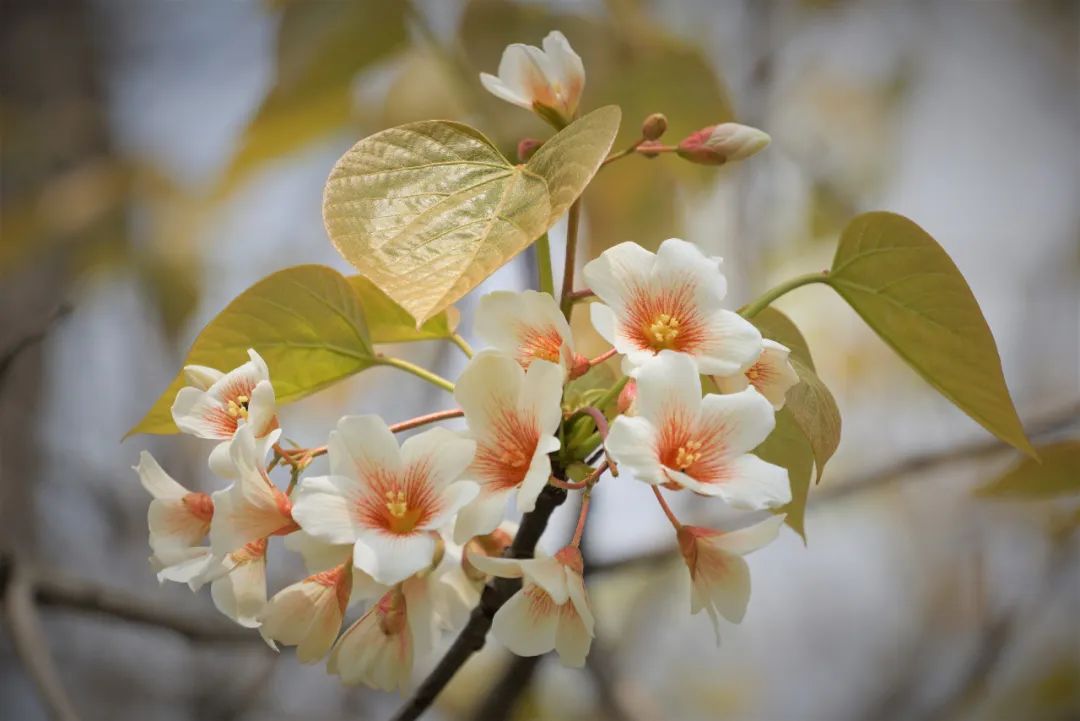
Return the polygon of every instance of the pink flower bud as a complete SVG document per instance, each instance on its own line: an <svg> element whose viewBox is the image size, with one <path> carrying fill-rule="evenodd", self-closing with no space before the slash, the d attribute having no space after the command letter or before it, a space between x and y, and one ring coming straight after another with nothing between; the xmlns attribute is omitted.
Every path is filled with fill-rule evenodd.
<svg viewBox="0 0 1080 721"><path fill-rule="evenodd" d="M534 138L528 137L520 140L517 147L517 155L519 162L524 163L528 161L542 145L544 141Z"/></svg>
<svg viewBox="0 0 1080 721"><path fill-rule="evenodd" d="M634 415L634 406L637 394L637 385L635 379L630 379L623 388L620 393L617 400L617 409L620 414L630 415Z"/></svg>
<svg viewBox="0 0 1080 721"><path fill-rule="evenodd" d="M736 123L725 123L706 127L691 134L678 145L677 153L685 159L695 163L707 165L720 165L726 162L743 160L765 148L771 140L769 135L758 129Z"/></svg>

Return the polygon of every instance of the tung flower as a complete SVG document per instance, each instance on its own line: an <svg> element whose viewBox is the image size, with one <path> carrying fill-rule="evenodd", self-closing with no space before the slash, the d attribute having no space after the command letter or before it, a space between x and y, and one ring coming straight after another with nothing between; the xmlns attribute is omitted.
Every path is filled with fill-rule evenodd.
<svg viewBox="0 0 1080 721"><path fill-rule="evenodd" d="M590 305L591 318L595 329L623 355L630 366L638 366L664 349L691 355L697 362L702 374L732 375L751 365L762 351L762 337L755 327L737 314L721 308L720 304L726 292L726 281L719 268L719 259L706 257L694 244L673 238L663 242L655 255L635 243L625 242L611 248L585 266L584 274L590 288L602 302Z"/></svg>
<svg viewBox="0 0 1080 721"><path fill-rule="evenodd" d="M474 482L457 480L472 460L477 444L439 427L414 436L399 447L390 429L378 416L345 416L329 437L330 476L303 479L298 489L292 512L300 526L311 535L330 544L353 544L354 564L381 584L392 585L431 565L439 539L436 532L452 521L457 512L476 497L479 489Z"/></svg>
<svg viewBox="0 0 1080 721"><path fill-rule="evenodd" d="M475 328L480 338L497 350L514 358L526 369L535 360L543 360L560 365L567 374L574 368L576 358L570 326L552 295L531 290L521 292L497 291L482 296L478 305Z"/></svg>
<svg viewBox="0 0 1080 721"><path fill-rule="evenodd" d="M784 407L787 390L799 383L799 377L789 362L790 351L787 347L768 339L763 339L763 352L754 364L744 371L730 376L720 376L714 377L722 393L731 393L743 390L749 386L753 386L772 404L774 409L778 411Z"/></svg>
<svg viewBox="0 0 1080 721"><path fill-rule="evenodd" d="M209 571L198 582L211 581L211 597L219 611L242 626L253 628L260 626L259 617L267 601L266 588L266 559L267 539L261 538L227 553L217 566Z"/></svg>
<svg viewBox="0 0 1080 721"><path fill-rule="evenodd" d="M692 359L680 353L664 351L639 369L637 377L636 417L619 416L613 423L606 444L608 452L621 467L631 470L639 479L650 484L686 488L701 494L720 497L733 507L748 510L775 508L790 501L790 489L786 470L762 460L749 452L765 440L775 425L774 411L769 402L753 388L729 395L701 395L700 377Z"/></svg>
<svg viewBox="0 0 1080 721"><path fill-rule="evenodd" d="M456 543L463 544L474 536L489 533L497 527L503 516L508 495L516 491L518 510L524 513L532 510L551 473L550 453L559 449L560 443L555 434L562 417L561 400L563 375L558 366L544 360L533 360L526 372L512 357L490 350L481 352L474 357L459 378L454 395L464 411L471 435L476 441L476 456L465 475L479 484L479 496L459 514L454 536Z"/></svg>
<svg viewBox="0 0 1080 721"><path fill-rule="evenodd" d="M505 49L498 70L498 77L482 72L480 78L484 87L499 98L526 109L535 111L545 117L552 116L562 124L566 124L575 116L585 81L585 73L582 61L561 32L553 31L543 39L543 49L519 43L512 44Z"/></svg>
<svg viewBox="0 0 1080 721"><path fill-rule="evenodd" d="M349 602L352 579L352 563L348 560L341 565L312 575L283 589L273 596L260 614L260 634L274 647L274 641L297 647L297 657L303 663L313 663L323 658L330 649L340 630L344 614Z"/></svg>
<svg viewBox="0 0 1080 721"><path fill-rule="evenodd" d="M468 559L476 569L503 578L523 578L523 587L496 612L492 626L496 638L516 655L533 657L556 649L564 666L583 667L594 635L594 621L582 576L583 566L581 555L577 548L567 546L552 558L539 556L534 559L508 559L469 554Z"/></svg>
<svg viewBox="0 0 1080 721"><path fill-rule="evenodd" d="M269 380L269 372L263 359L253 349L248 351L250 361L226 373L202 366L187 366L184 373L193 385L182 388L178 393L171 410L174 421L180 430L198 437L221 441L211 453L209 461L212 470L223 477L232 479L234 470L229 458L228 441L232 439L238 428L246 425L253 429L255 438L269 447L274 442L265 440L277 426L275 394Z"/></svg>
<svg viewBox="0 0 1080 721"><path fill-rule="evenodd" d="M749 527L727 532L692 526L682 526L678 532L679 547L690 573L692 584L691 610L694 615L704 609L710 617L719 643L720 639L719 616L733 623L742 622L750 597L750 577L748 565L741 557L770 543L776 538L785 517L778 514Z"/></svg>

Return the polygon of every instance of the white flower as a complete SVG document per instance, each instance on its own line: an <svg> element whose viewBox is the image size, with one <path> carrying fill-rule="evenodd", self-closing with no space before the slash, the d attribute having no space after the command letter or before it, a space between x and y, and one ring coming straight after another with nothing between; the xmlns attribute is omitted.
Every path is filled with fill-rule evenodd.
<svg viewBox="0 0 1080 721"><path fill-rule="evenodd" d="M470 434L476 441L476 455L465 476L479 483L479 496L459 513L454 540L461 545L474 536L489 533L497 527L502 519L508 496L516 490L518 510L524 513L533 510L538 495L547 483L551 473L550 453L559 449L561 443L555 436L562 415L561 402L563 375L558 366L543 360L534 360L526 371L511 357L491 350L476 354L458 379L454 395L464 412Z"/></svg>
<svg viewBox="0 0 1080 721"><path fill-rule="evenodd" d="M695 364L688 356L670 351L664 351L639 369L637 377L636 417L619 416L613 423L606 442L607 450L620 467L631 470L640 480L651 484L685 488L704 495L720 497L733 507L748 510L759 510L778 507L790 501L790 489L786 470L762 460L749 452L765 440L776 424L771 404L753 388L729 395L710 394L702 398L700 380Z"/></svg>
<svg viewBox="0 0 1080 721"><path fill-rule="evenodd" d="M189 583L212 565L210 548L201 544L208 534L214 512L214 503L208 494L189 491L168 475L148 452L144 451L140 455L139 464L134 467L144 488L153 496L148 512L149 543L153 553L151 564L157 571L159 580Z"/></svg>
<svg viewBox="0 0 1080 721"><path fill-rule="evenodd" d="M663 242L655 255L635 243L627 242L614 246L586 265L583 272L590 288L602 302L590 305L592 323L597 331L625 357L628 366L638 366L662 350L672 350L690 355L696 360L702 374L732 375L751 365L762 351L762 337L755 327L737 314L719 307L726 292L726 281L719 268L719 259L706 257L694 244L673 238Z"/></svg>
<svg viewBox="0 0 1080 721"><path fill-rule="evenodd" d="M774 409L778 411L784 407L787 390L799 383L799 377L789 362L790 352L788 348L772 340L764 339L762 353L754 364L743 372L728 376L714 376L721 393L731 393L743 390L749 386L753 386L772 404Z"/></svg>
<svg viewBox="0 0 1080 721"><path fill-rule="evenodd" d="M226 373L202 366L187 366L184 373L193 385L182 388L178 393L171 410L174 421L180 430L198 437L221 441L210 454L209 462L212 470L223 477L232 479L234 470L229 460L228 442L242 425L252 426L254 437L269 447L274 441L268 439L270 433L277 427L275 394L269 380L269 372L263 359L253 349L248 351L250 361Z"/></svg>
<svg viewBox="0 0 1080 721"><path fill-rule="evenodd" d="M512 44L505 49L498 70L498 77L485 73L480 74L481 82L487 90L501 99L529 110L554 113L564 125L575 116L585 81L584 64L561 32L553 31L543 39L543 49L519 43Z"/></svg>
<svg viewBox="0 0 1080 721"><path fill-rule="evenodd" d="M247 544L272 535L284 535L298 529L291 515L292 504L289 499L268 477L264 464L266 444L256 444L251 426L244 425L238 430L233 441L229 444L230 456L238 479L227 488L212 494L215 511L210 527L210 544L214 554L220 558ZM268 437L275 440L281 431L274 430Z"/></svg>
<svg viewBox="0 0 1080 721"><path fill-rule="evenodd" d="M432 610L428 584L421 579L411 578L392 588L340 637L331 650L327 668L330 673L340 676L343 682L350 685L361 683L386 691L404 690L410 679L414 656L427 652L433 633L434 614Z"/></svg>
<svg viewBox="0 0 1080 721"><path fill-rule="evenodd" d="M481 296L477 310L475 328L479 337L497 350L514 358L526 369L535 359L559 364L568 375L580 361L574 350L571 328L552 295L531 290L521 292L497 291Z"/></svg>
<svg viewBox="0 0 1080 721"><path fill-rule="evenodd" d="M742 622L750 597L750 578L748 565L741 557L770 543L776 538L785 517L779 514L748 527L728 532L692 526L682 526L678 532L679 546L690 573L692 584L691 611L696 614L705 609L713 624L718 644L720 640L719 615L733 623Z"/></svg>
<svg viewBox="0 0 1080 721"><path fill-rule="evenodd" d="M324 657L336 639L349 601L352 584L352 563L347 558L345 563L310 576L279 591L266 605L260 615L260 634L274 647L274 641L297 646L297 658L303 663L313 663Z"/></svg>
<svg viewBox="0 0 1080 721"><path fill-rule="evenodd" d="M266 588L266 558L267 540L262 538L251 542L226 554L219 564L205 575L199 582L211 581L211 597L219 611L240 625L251 628L259 627L259 617L267 601Z"/></svg>
<svg viewBox="0 0 1080 721"><path fill-rule="evenodd" d="M432 565L439 539L435 532L450 523L457 512L477 496L477 484L457 479L473 459L476 444L441 427L408 438L400 447L387 425L377 415L343 417L327 443L331 476L304 478L297 489L292 514L303 529L311 535L330 544L353 544L354 565L380 583L391 586Z"/></svg>
<svg viewBox="0 0 1080 721"><path fill-rule="evenodd" d="M469 560L477 569L501 578L523 578L523 587L496 612L492 626L494 636L511 651L519 656L534 656L556 650L562 663L568 666L583 667L594 635L594 622L582 576L583 566L581 555L577 548L568 546L557 553L554 558L541 556L534 559L508 559L469 554Z"/></svg>

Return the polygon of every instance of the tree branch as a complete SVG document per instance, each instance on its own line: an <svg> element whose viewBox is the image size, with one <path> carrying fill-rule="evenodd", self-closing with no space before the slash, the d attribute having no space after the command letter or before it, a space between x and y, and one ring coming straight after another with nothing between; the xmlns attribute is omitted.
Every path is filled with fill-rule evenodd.
<svg viewBox="0 0 1080 721"><path fill-rule="evenodd" d="M495 613L520 588L521 580L497 578L484 588L479 604L473 610L467 623L440 661L393 718L393 721L414 721L428 708L457 672L474 653L483 647ZM534 555L535 547L546 527L552 512L566 500L566 492L549 484L539 495L534 510L525 515L507 555L512 558L529 558Z"/></svg>

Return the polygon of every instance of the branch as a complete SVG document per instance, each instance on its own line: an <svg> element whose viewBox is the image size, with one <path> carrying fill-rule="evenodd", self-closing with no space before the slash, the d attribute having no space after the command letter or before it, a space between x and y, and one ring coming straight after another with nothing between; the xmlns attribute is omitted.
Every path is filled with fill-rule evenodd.
<svg viewBox="0 0 1080 721"><path fill-rule="evenodd" d="M527 657L514 655L505 667L502 675L489 691L485 699L475 711L473 715L473 721L508 721L513 715L520 697L529 686L545 655L531 656Z"/></svg>
<svg viewBox="0 0 1080 721"><path fill-rule="evenodd" d="M392 721L414 721L429 707L465 662L484 645L486 636L496 612L520 588L521 580L497 578L484 589L479 603L473 610L467 623L441 660L394 717ZM525 515L507 555L513 558L531 558L553 511L566 500L566 492L549 484L541 493L533 510Z"/></svg>
<svg viewBox="0 0 1080 721"><path fill-rule="evenodd" d="M25 351L44 339L54 324L72 312L72 306L65 304L60 304L47 318L40 328L27 334L17 341L0 356L0 387L1 387L14 361Z"/></svg>

